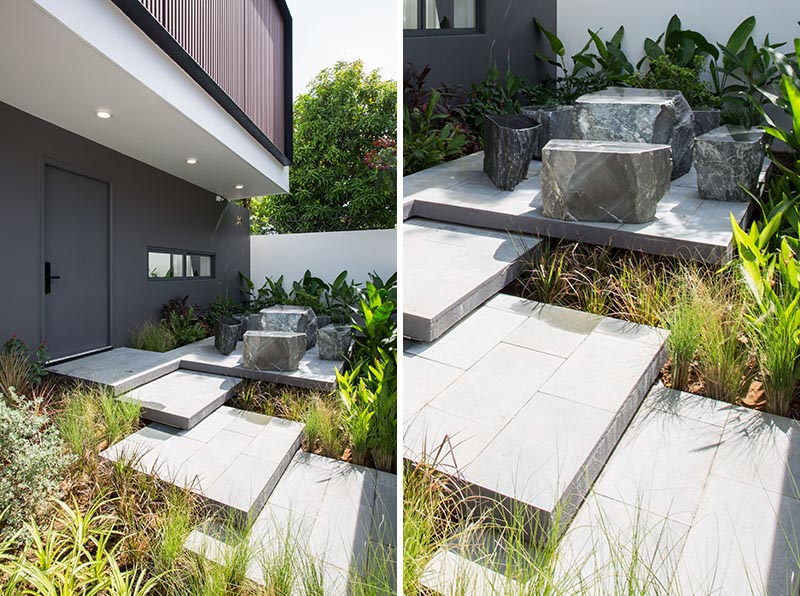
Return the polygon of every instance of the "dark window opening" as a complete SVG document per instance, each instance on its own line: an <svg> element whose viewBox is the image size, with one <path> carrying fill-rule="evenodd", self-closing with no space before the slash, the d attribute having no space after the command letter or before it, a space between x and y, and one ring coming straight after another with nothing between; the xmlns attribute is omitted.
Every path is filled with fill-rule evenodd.
<svg viewBox="0 0 800 596"><path fill-rule="evenodd" d="M148 280L185 279L193 278L200 279L209 279L214 278L215 255L207 253L192 252L172 249L148 248L148 255L147 274Z"/></svg>
<svg viewBox="0 0 800 596"><path fill-rule="evenodd" d="M480 31L480 12L482 0L404 0L403 20L404 34L409 35L431 35L457 33L472 33Z"/></svg>

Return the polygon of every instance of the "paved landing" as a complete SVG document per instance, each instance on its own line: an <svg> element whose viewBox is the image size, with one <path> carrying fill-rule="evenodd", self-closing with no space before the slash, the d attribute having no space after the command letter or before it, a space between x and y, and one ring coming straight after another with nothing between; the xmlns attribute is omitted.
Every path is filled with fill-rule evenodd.
<svg viewBox="0 0 800 596"><path fill-rule="evenodd" d="M221 355L214 347L214 338L208 338L165 353L159 353L122 347L48 367L49 372L109 386L118 394L122 394L180 369L231 377L261 380L295 386L331 391L336 387L335 369L343 367L343 362L321 360L316 346L305 353L297 371L286 372L278 371L255 371L242 368L241 344L230 356Z"/></svg>
<svg viewBox="0 0 800 596"><path fill-rule="evenodd" d="M800 583L800 495L795 480L800 473L800 427L795 421L664 388L659 385L651 391L569 529L562 544L561 574L572 581L602 578L593 594L622 585L630 571L649 586L660 582L666 593L685 594L796 596ZM631 565L632 552L638 553L639 563Z"/></svg>
<svg viewBox="0 0 800 596"><path fill-rule="evenodd" d="M440 453L438 467L472 486L491 503L503 498L526 508L546 526L558 509L565 520L571 518L651 386L665 358L665 331L499 294L433 343L405 342L404 439L405 457L414 461Z"/></svg>
<svg viewBox="0 0 800 596"><path fill-rule="evenodd" d="M416 218L403 223L403 237L406 280L404 295L404 336L423 341L433 341L481 304L511 283L524 265L526 259L538 244L538 240L533 237L442 223Z"/></svg>
<svg viewBox="0 0 800 596"><path fill-rule="evenodd" d="M247 576L258 583L264 584L264 573L270 562L289 552L296 563L312 561L320 572L325 594L384 593L379 590L353 590L353 584L360 575L372 576L374 581L381 569L388 575L378 579L379 584L394 585L396 552L395 540L397 519L397 476L303 452L298 452L255 521L248 539L251 558ZM186 547L217 561L224 560L233 544L211 525L194 531L187 540ZM296 590L290 593L301 593L300 586Z"/></svg>
<svg viewBox="0 0 800 596"><path fill-rule="evenodd" d="M713 262L724 262L732 252L731 212L739 223L748 216L748 203L707 201L700 199L696 184L696 174L694 170L673 182L668 193L659 203L655 221L644 224L628 224L565 222L544 217L542 213L540 170L542 162L532 161L528 178L512 192L497 190L482 170L483 153L481 152L404 177L404 215L443 221L461 225L474 226L611 246L657 254L672 255Z"/></svg>
<svg viewBox="0 0 800 596"><path fill-rule="evenodd" d="M112 461L123 459L130 461L135 468L144 473L156 476L165 481L191 490L212 504L219 506L244 519L251 518L258 514L297 451L303 434L303 424L222 406L190 430L180 430L157 423L153 423L105 450L100 456Z"/></svg>
<svg viewBox="0 0 800 596"><path fill-rule="evenodd" d="M177 370L126 393L120 399L137 403L142 407L141 415L144 419L181 429L189 429L193 427L226 402L240 381L234 378L182 370Z"/></svg>

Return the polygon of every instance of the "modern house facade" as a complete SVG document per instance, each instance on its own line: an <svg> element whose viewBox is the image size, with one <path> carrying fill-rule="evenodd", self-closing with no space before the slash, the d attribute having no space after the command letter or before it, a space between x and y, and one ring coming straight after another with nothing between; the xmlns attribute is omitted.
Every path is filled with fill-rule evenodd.
<svg viewBox="0 0 800 596"><path fill-rule="evenodd" d="M549 30L556 30L556 0L515 0L503 1L481 0L403 0L404 58L407 68L411 65L420 70L429 64L431 70L427 83L434 88L444 84L450 87L460 86L463 91L469 91L471 84L483 80L489 67L495 62L503 73L509 65L514 74L524 75L532 80L542 80L547 73L544 67L534 59L534 51L544 51L545 45L541 35L534 30L534 18L538 18Z"/></svg>
<svg viewBox="0 0 800 596"><path fill-rule="evenodd" d="M188 295L192 303L207 304L220 295L239 297L239 272L250 274L249 213L229 199L288 192L291 154L291 16L283 0L235 0L200 2L153 0L9 0L0 3L0 176L0 269L3 281L0 297L0 339L14 335L32 345L44 340L53 361L127 344L131 328L156 315L161 305L173 297Z"/></svg>

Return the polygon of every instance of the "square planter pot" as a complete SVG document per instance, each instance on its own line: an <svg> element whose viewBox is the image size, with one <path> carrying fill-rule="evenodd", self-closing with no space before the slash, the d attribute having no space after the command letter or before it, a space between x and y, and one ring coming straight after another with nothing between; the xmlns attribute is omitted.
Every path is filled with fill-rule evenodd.
<svg viewBox="0 0 800 596"><path fill-rule="evenodd" d="M216 349L223 355L228 355L234 351L238 342L242 336L244 327L243 323L239 320L235 318L222 318L216 320L214 325L215 345Z"/></svg>
<svg viewBox="0 0 800 596"><path fill-rule="evenodd" d="M539 123L530 117L520 114L518 115L487 115L483 127L484 151L484 160L483 169L498 189L512 191L527 175L540 127Z"/></svg>

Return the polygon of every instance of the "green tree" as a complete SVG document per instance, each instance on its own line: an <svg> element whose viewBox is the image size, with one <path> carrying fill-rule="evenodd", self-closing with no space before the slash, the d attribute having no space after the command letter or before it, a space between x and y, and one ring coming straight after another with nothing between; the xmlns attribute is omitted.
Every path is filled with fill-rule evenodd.
<svg viewBox="0 0 800 596"><path fill-rule="evenodd" d="M396 140L396 81L382 80L377 71L366 73L362 61L348 62L341 61L319 73L305 94L299 96L294 103L294 162L290 169L291 194L254 198L250 202L252 232L256 234L270 232L291 233L386 228L394 227L396 223L396 183L385 184L385 172L375 167L369 154L387 139Z"/></svg>

